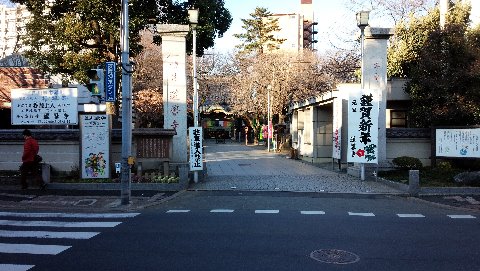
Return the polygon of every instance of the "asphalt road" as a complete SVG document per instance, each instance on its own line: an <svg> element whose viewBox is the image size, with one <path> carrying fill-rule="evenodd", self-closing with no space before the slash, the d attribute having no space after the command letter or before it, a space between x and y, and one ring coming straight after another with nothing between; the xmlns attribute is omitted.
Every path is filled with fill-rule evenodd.
<svg viewBox="0 0 480 271"><path fill-rule="evenodd" d="M0 252L0 263L33 266L32 270L272 270L470 270L480 270L480 215L475 212L441 207L413 199L390 196L273 192L196 192L190 191L155 207L127 217L74 217L17 217L13 214L2 214L1 220L21 221L23 231L47 230L73 232L97 232L95 236L87 239L39 238L0 237L0 251L9 249L8 244L23 243L66 247L65 250L54 255ZM110 224L86 224L84 228L67 228L27 225L31 220L106 223ZM7 230L16 231L20 226L0 225L0 232ZM0 270L22 270L18 269L3 269L0 264Z"/></svg>

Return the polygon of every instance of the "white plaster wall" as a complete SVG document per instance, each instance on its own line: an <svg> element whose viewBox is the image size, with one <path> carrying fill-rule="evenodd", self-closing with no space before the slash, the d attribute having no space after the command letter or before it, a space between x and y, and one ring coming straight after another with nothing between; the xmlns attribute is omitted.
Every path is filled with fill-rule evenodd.
<svg viewBox="0 0 480 271"><path fill-rule="evenodd" d="M409 139L395 138L387 138L387 159L390 163L394 158L402 156L408 156L417 158L421 160L424 166L431 166L430 154L431 156L431 150L430 139L427 138L423 139L415 139L407 138Z"/></svg>

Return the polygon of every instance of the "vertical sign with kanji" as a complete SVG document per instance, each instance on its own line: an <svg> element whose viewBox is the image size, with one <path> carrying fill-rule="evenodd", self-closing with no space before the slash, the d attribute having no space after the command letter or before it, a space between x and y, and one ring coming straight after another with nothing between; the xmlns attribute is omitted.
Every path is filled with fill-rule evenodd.
<svg viewBox="0 0 480 271"><path fill-rule="evenodd" d="M114 62L106 62L105 65L106 69L105 74L105 101L108 102L115 102L116 100L116 63Z"/></svg>
<svg viewBox="0 0 480 271"><path fill-rule="evenodd" d="M189 161L190 167L190 171L196 171L203 170L203 146L202 139L203 137L202 132L202 128L200 127L190 127L189 129L190 151L190 157Z"/></svg>
<svg viewBox="0 0 480 271"><path fill-rule="evenodd" d="M378 120L379 110L378 91L376 90L364 89L366 90L354 91L350 93L348 109L348 144L347 161L349 162L364 163L377 163L378 159Z"/></svg>
<svg viewBox="0 0 480 271"><path fill-rule="evenodd" d="M332 142L332 148L333 146L332 154L332 158L337 159L341 159L341 141L342 137L341 133L342 125L342 101L340 98L336 98L333 102L333 121Z"/></svg>

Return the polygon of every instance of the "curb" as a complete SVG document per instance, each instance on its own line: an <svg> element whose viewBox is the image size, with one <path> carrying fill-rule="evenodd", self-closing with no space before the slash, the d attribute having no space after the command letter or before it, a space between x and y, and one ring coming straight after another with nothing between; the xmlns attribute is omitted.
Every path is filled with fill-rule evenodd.
<svg viewBox="0 0 480 271"><path fill-rule="evenodd" d="M473 209L462 207L449 205L431 201L426 200L416 197L409 197L407 198L425 204L427 204L433 206L451 210L456 210L460 211L469 212L480 213L480 210Z"/></svg>

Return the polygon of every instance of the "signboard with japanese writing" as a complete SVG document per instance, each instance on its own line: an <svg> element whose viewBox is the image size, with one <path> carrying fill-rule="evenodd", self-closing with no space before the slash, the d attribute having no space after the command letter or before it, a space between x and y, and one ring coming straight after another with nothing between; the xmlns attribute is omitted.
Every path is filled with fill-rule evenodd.
<svg viewBox="0 0 480 271"><path fill-rule="evenodd" d="M81 115L80 119L81 131L81 164L82 178L109 178L109 148L110 144L108 115L102 114L90 114L88 115Z"/></svg>
<svg viewBox="0 0 480 271"><path fill-rule="evenodd" d="M479 158L480 158L480 128L473 128L471 129L436 129L436 156L449 157Z"/></svg>
<svg viewBox="0 0 480 271"><path fill-rule="evenodd" d="M340 98L336 98L333 102L333 122L332 145L333 149L332 154L332 158L337 159L341 159L341 139L342 133L341 135L342 123L342 101Z"/></svg>
<svg viewBox="0 0 480 271"><path fill-rule="evenodd" d="M348 144L347 161L349 162L364 163L377 163L378 157L378 120L379 110L378 91L376 90L365 89L365 90L352 90L349 97L348 114Z"/></svg>
<svg viewBox="0 0 480 271"><path fill-rule="evenodd" d="M190 151L190 157L189 161L190 167L190 171L194 171L203 170L203 144L202 140L203 136L202 128L200 127L190 127L189 129Z"/></svg>
<svg viewBox="0 0 480 271"><path fill-rule="evenodd" d="M11 109L12 113L11 120L13 125L69 125L78 124L77 98L78 93L76 88L61 88L59 89L12 89L11 93L12 103Z"/></svg>
<svg viewBox="0 0 480 271"><path fill-rule="evenodd" d="M115 102L116 100L116 63L114 62L106 62L105 65L106 69L105 74L105 101L108 102Z"/></svg>

